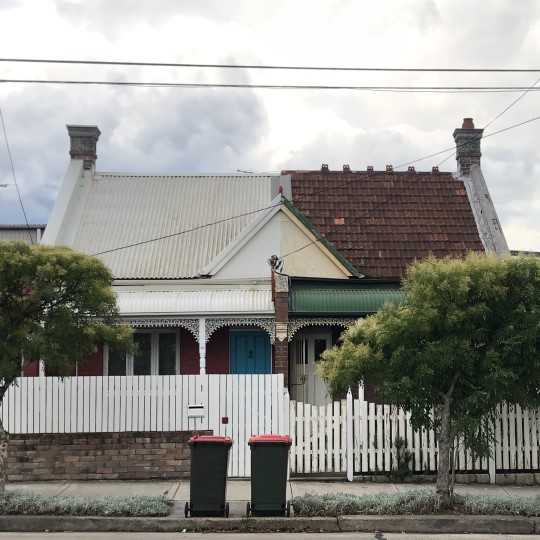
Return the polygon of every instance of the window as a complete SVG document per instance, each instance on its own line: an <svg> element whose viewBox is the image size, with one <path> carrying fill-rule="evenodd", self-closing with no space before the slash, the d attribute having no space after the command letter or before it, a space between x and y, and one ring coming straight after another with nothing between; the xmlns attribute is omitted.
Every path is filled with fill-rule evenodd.
<svg viewBox="0 0 540 540"><path fill-rule="evenodd" d="M104 375L118 375L174 375L179 373L179 335L177 331L165 330L136 331L133 337L136 348L135 352L127 357L107 347L104 357Z"/></svg>

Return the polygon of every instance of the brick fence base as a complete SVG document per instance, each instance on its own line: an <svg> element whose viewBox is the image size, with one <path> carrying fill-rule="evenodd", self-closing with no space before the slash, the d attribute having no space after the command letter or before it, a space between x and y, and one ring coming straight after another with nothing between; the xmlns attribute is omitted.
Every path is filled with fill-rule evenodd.
<svg viewBox="0 0 540 540"><path fill-rule="evenodd" d="M189 477L190 467L190 451L187 443L193 432L125 432L119 433L50 434L30 435L11 435L8 448L7 481L84 480L105 480L174 479Z"/></svg>

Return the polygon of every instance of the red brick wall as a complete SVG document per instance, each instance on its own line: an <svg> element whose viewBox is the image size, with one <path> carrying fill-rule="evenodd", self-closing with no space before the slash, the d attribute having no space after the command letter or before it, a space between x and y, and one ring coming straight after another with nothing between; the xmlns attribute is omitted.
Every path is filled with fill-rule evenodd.
<svg viewBox="0 0 540 540"><path fill-rule="evenodd" d="M59 481L70 480L142 480L155 478L168 479L187 478L190 473L190 450L187 443L193 432L127 432L122 433L49 434L37 435L11 435L8 449L7 476L8 481L43 481L54 480Z"/></svg>
<svg viewBox="0 0 540 540"><path fill-rule="evenodd" d="M206 370L207 374L228 374L230 366L230 334L229 327L223 327L216 330L212 335L207 344L206 361Z"/></svg>
<svg viewBox="0 0 540 540"><path fill-rule="evenodd" d="M274 344L273 367L273 373L283 373L284 375L285 386L288 386L289 360L289 345L287 340L280 341L277 337ZM275 319L276 323L288 323L288 302L289 298L287 292L276 292L274 301L275 305Z"/></svg>

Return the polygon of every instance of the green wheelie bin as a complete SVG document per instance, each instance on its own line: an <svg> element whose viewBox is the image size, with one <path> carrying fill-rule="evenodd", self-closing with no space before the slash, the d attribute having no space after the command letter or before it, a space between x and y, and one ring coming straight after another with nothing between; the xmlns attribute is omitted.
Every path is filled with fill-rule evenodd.
<svg viewBox="0 0 540 540"><path fill-rule="evenodd" d="M289 450L292 442L289 435L260 435L251 437L248 442L251 452L251 501L247 505L247 516L290 516L290 502L286 501L289 455Z"/></svg>
<svg viewBox="0 0 540 540"><path fill-rule="evenodd" d="M190 495L190 501L185 503L185 517L192 516L220 516L229 517L229 505L226 501L226 487L229 452L233 442L229 437L215 436L194 436L188 442L191 450Z"/></svg>

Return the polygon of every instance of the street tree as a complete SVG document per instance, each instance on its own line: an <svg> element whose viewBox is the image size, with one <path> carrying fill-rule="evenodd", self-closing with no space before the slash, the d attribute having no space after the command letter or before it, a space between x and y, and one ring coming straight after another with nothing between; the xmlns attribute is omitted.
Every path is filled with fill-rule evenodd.
<svg viewBox="0 0 540 540"><path fill-rule="evenodd" d="M20 242L0 242L0 404L8 390L29 363L39 359L47 369L61 377L71 375L77 363L83 362L86 355L95 352L98 344L106 342L120 350L130 350L132 329L120 325L115 296L111 288L113 278L108 268L97 259L60 246L31 245ZM9 435L0 421L0 493L4 493L5 481L5 468Z"/></svg>
<svg viewBox="0 0 540 540"><path fill-rule="evenodd" d="M450 472L452 443L458 435L479 457L488 455L492 421L500 403L538 406L540 393L540 259L533 257L498 257L472 253L465 257L438 259L432 256L425 260L411 265L403 282L404 300L399 307L385 305L379 312L360 321L345 332L340 345L325 353L319 369L332 394L340 393L366 379L373 381L379 394L389 402L411 412L411 423L415 429L422 427L435 429L438 446L437 492L444 497L450 497Z"/></svg>

